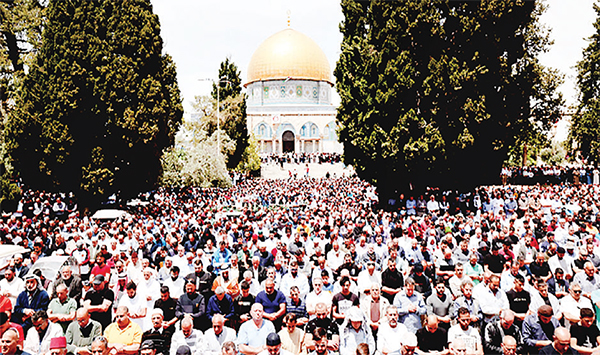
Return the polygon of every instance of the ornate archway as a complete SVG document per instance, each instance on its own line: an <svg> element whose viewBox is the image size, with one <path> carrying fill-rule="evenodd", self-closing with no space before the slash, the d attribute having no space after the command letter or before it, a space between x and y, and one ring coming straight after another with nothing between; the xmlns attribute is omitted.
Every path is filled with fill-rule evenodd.
<svg viewBox="0 0 600 355"><path fill-rule="evenodd" d="M295 136L293 132L288 130L288 131L283 132L282 137L282 142L283 144L282 149L284 153L291 152L295 152Z"/></svg>

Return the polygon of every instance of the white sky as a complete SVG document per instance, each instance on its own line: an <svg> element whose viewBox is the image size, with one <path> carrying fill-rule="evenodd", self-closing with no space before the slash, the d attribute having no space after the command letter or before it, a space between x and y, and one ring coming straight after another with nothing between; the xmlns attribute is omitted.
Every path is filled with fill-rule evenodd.
<svg viewBox="0 0 600 355"><path fill-rule="evenodd" d="M197 80L204 78L216 79L220 62L229 56L241 71L242 81L246 80L246 69L252 55L256 49L264 40L287 26L287 11L291 11L291 27L311 37L324 50L333 71L340 52L341 35L339 25L343 18L339 0L220 0L216 1L200 0L152 0L154 11L160 18L164 50L172 56L177 66L178 80L187 114L191 113L191 105L196 95L208 95L212 87L211 83ZM556 44L542 58L543 64L557 68L566 75L566 82L561 88L568 104L574 104L576 97L575 81L576 73L574 66L581 59L582 49L588 44L584 39L594 33L593 24L595 16L592 6L594 0L547 0L548 9L541 20L552 29L552 38Z"/></svg>

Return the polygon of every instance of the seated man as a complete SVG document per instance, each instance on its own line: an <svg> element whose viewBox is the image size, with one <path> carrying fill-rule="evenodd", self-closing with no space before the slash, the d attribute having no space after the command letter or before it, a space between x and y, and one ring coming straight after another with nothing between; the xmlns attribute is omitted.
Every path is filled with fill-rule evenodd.
<svg viewBox="0 0 600 355"><path fill-rule="evenodd" d="M549 339L552 339L555 329L559 327L559 323L557 319L553 317L553 311L552 306L544 305L538 308L538 313L526 316L524 322L523 321L522 333L526 349L524 349L530 353L538 353L541 348L548 345L551 345L552 341Z"/></svg>
<svg viewBox="0 0 600 355"><path fill-rule="evenodd" d="M212 328L208 329L204 335L205 354L206 353L214 355L219 355L222 347L225 342L230 341L234 341L237 339L235 330L229 327L224 326L225 318L220 314L215 314L212 318Z"/></svg>
<svg viewBox="0 0 600 355"><path fill-rule="evenodd" d="M45 310L41 310L35 312L31 318L32 326L26 334L23 350L31 354L44 354L49 351L50 342L52 338L56 337L63 336L63 332L62 327L58 324L49 322L48 316Z"/></svg>
<svg viewBox="0 0 600 355"><path fill-rule="evenodd" d="M81 308L76 311L76 317L77 321L69 324L66 334L67 348L68 353L79 355L87 355L91 354L91 346L94 339L102 334L102 328L100 323L94 320L92 320L90 315L86 308Z"/></svg>
<svg viewBox="0 0 600 355"><path fill-rule="evenodd" d="M396 307L390 304L387 308L385 313L386 321L382 323L381 327L379 329L377 341L377 349L384 355L399 353L401 344L397 341L407 335L408 333L407 327L398 322L398 311Z"/></svg>
<svg viewBox="0 0 600 355"><path fill-rule="evenodd" d="M19 333L15 328L11 328L4 332L1 338L0 343L0 353L8 355L31 355L28 353L23 351L18 347L19 339Z"/></svg>
<svg viewBox="0 0 600 355"><path fill-rule="evenodd" d="M215 295L211 296L208 302L206 313L211 322L214 315L222 315L225 319L230 320L234 317L234 303L230 295L226 294L225 290L222 286L218 286L215 290Z"/></svg>
<svg viewBox="0 0 600 355"><path fill-rule="evenodd" d="M337 352L339 348L340 337L339 336L339 329L337 323L332 320L328 315L327 306L325 303L319 303L316 307L316 317L307 323L306 328L305 343L308 351L314 351L316 348L316 343L313 337L315 329L322 328L325 330L328 342L327 343L328 349Z"/></svg>
<svg viewBox="0 0 600 355"><path fill-rule="evenodd" d="M175 332L173 335L170 346L170 355L178 355L178 349L182 346L187 346L191 351L191 355L199 355L203 354L204 347L203 344L203 335L201 331L193 328L193 320L190 316L186 316L181 322L181 330Z"/></svg>
<svg viewBox="0 0 600 355"><path fill-rule="evenodd" d="M139 325L130 320L127 307L122 306L117 308L115 315L116 322L110 324L104 331L104 335L107 339L111 354L118 355L130 355L137 354L141 343L142 331Z"/></svg>
<svg viewBox="0 0 600 355"><path fill-rule="evenodd" d="M555 330L552 343L540 349L539 354L542 355L550 355L559 354L563 355L572 354L578 354L578 352L571 347L570 344L571 335L567 329L563 327L560 327Z"/></svg>
<svg viewBox="0 0 600 355"><path fill-rule="evenodd" d="M56 288L56 297L51 300L48 307L48 316L51 321L62 326L64 332L66 332L67 328L71 322L75 319L77 307L77 303L75 299L69 297L67 286L61 283Z"/></svg>

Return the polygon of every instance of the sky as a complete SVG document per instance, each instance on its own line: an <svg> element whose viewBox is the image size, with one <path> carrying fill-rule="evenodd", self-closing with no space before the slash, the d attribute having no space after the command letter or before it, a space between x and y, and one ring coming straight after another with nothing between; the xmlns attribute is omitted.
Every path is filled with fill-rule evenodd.
<svg viewBox="0 0 600 355"><path fill-rule="evenodd" d="M202 79L217 79L219 64L228 57L240 68L243 83L246 79L246 70L252 54L265 39L287 27L288 17L292 28L301 32L313 39L325 53L333 70L340 53L341 34L338 27L343 19L339 0L221 0L217 1L199 0L151 0L155 13L159 16L165 52L171 55L177 67L178 80L187 117L193 112L191 105L196 95L209 95L213 83ZM542 17L542 23L552 30L551 37L554 43L549 52L540 57L542 64L559 69L565 76L566 83L560 87L569 106L576 103L575 66L582 56L582 51L587 45L585 39L592 35L594 30L595 13L592 8L593 0L546 0L547 10Z"/></svg>

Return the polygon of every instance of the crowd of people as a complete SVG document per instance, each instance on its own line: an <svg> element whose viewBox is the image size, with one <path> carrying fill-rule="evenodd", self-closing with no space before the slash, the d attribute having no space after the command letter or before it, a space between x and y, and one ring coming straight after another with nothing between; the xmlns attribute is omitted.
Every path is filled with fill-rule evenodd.
<svg viewBox="0 0 600 355"><path fill-rule="evenodd" d="M600 172L596 167L590 166L565 167L563 166L525 166L523 167L506 167L502 169L501 174L504 183L522 185L549 184L560 184L564 183L577 184L600 184Z"/></svg>
<svg viewBox="0 0 600 355"><path fill-rule="evenodd" d="M376 188L355 177L324 179L246 180L228 189L160 189L139 196L143 201L122 218L103 222L79 213L73 196L27 191L18 211L0 220L1 243L19 245L31 251L7 258L1 265L4 277L0 281L0 353L7 354L99 355L136 354L150 355L209 354L394 354L593 354L600 351L600 282L599 185L502 186L478 188L461 201L437 192L422 196L400 196L388 211L379 209ZM72 256L55 275L36 267L37 261L54 256Z"/></svg>
<svg viewBox="0 0 600 355"><path fill-rule="evenodd" d="M261 160L263 164L274 164L283 165L283 163L297 164L314 163L323 164L328 163L332 164L341 162L342 158L341 154L337 153L320 152L306 153L298 153L291 152L287 153L266 153L261 155Z"/></svg>

